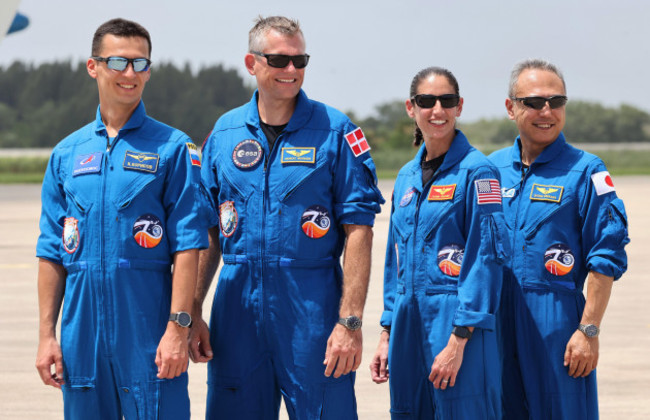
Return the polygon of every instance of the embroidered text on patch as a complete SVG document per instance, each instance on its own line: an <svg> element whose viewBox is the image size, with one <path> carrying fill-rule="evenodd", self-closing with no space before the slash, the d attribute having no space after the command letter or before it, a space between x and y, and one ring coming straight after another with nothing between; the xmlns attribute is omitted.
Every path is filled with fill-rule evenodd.
<svg viewBox="0 0 650 420"><path fill-rule="evenodd" d="M129 169L155 173L157 170L159 159L159 155L154 153L139 152L135 152L127 150L125 156L123 166L124 168Z"/></svg>

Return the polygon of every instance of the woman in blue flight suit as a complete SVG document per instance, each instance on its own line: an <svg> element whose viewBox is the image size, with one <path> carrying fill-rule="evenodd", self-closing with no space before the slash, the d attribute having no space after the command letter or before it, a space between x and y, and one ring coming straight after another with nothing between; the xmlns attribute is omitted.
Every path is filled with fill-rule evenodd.
<svg viewBox="0 0 650 420"><path fill-rule="evenodd" d="M485 156L470 145L463 133L455 128L456 118L461 114L463 103L455 77L447 70L431 66L419 72L411 82L410 99L406 101L406 112L416 123L415 146L424 143L413 160L405 165L399 173L394 187L385 267L383 329L378 347L371 365L372 379L378 383L387 382L390 371L391 413L393 418L497 419L501 417L499 363L494 327L503 274L502 266L506 253L505 233L498 172Z"/></svg>

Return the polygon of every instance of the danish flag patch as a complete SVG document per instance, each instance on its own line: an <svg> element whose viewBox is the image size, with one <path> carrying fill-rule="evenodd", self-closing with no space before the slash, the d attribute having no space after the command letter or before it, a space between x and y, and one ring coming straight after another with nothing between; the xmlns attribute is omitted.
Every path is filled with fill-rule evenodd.
<svg viewBox="0 0 650 420"><path fill-rule="evenodd" d="M371 149L360 127L344 135L348 144L356 157L357 157Z"/></svg>

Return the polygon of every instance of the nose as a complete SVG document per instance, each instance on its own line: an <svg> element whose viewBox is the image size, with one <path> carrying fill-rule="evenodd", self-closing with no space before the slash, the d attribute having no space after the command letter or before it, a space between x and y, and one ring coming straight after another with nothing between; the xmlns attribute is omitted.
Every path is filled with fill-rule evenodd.
<svg viewBox="0 0 650 420"><path fill-rule="evenodd" d="M127 63L127 64L126 68L122 71L123 75L125 75L131 77L136 75L137 74L134 69L134 65L131 61L131 63Z"/></svg>

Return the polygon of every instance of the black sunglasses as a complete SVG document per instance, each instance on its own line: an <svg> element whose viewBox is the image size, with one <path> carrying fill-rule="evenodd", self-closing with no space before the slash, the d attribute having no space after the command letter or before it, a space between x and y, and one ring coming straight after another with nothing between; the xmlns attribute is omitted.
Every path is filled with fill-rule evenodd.
<svg viewBox="0 0 650 420"><path fill-rule="evenodd" d="M556 109L561 107L565 105L568 100L567 96L561 95L556 95L549 97L534 96L526 97L514 97L510 99L521 102L525 106L536 110L540 110L544 108L547 102L551 109Z"/></svg>
<svg viewBox="0 0 650 420"><path fill-rule="evenodd" d="M286 67L291 60L296 69L301 69L306 67L309 61L310 56L308 54L298 55L292 55L294 56L279 54L265 54L261 52L257 51L251 51L251 53L266 58L267 64L271 67L278 68L282 68Z"/></svg>
<svg viewBox="0 0 650 420"><path fill-rule="evenodd" d="M146 58L137 58L131 59L123 57L115 56L107 57L93 56L91 58L97 61L104 62L106 63L108 68L114 70L119 71L123 71L127 68L128 64L131 64L135 72L143 72L148 70L152 62Z"/></svg>
<svg viewBox="0 0 650 420"><path fill-rule="evenodd" d="M424 94L419 94L410 99L421 108L433 108L438 100L443 108L452 108L458 105L460 100L460 96L456 94L446 94L438 96L434 95Z"/></svg>

